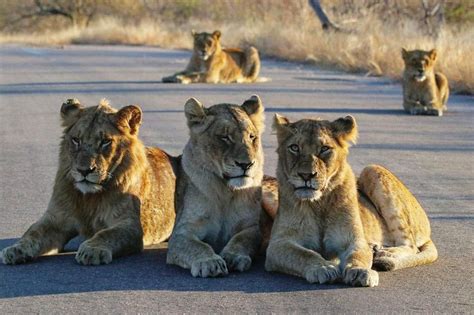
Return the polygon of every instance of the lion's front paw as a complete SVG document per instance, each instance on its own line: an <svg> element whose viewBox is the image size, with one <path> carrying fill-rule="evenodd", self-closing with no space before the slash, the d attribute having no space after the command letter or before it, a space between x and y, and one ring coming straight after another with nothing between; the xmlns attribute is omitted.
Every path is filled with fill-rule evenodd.
<svg viewBox="0 0 474 315"><path fill-rule="evenodd" d="M250 256L246 255L235 254L227 252L223 252L221 255L230 270L237 270L241 272L250 269L252 262L252 260Z"/></svg>
<svg viewBox="0 0 474 315"><path fill-rule="evenodd" d="M178 83L176 77L177 79L177 77L173 75L174 76L163 77L162 80L163 83Z"/></svg>
<svg viewBox="0 0 474 315"><path fill-rule="evenodd" d="M336 281L340 276L339 269L335 266L329 264L322 266L313 266L308 269L305 273L305 278L308 282L313 283L318 283L322 284L327 283L332 283Z"/></svg>
<svg viewBox="0 0 474 315"><path fill-rule="evenodd" d="M426 115L435 116L439 116L439 117L443 116L443 113L442 109L430 108L428 110L427 108Z"/></svg>
<svg viewBox="0 0 474 315"><path fill-rule="evenodd" d="M191 269L191 273L193 277L215 277L228 274L228 270L225 262L223 258L217 255L215 255L210 258L201 259L196 261L192 263Z"/></svg>
<svg viewBox="0 0 474 315"><path fill-rule="evenodd" d="M1 252L2 259L4 264L11 264L9 265L24 263L33 259L35 256L33 252L33 247L20 244L17 244L4 248Z"/></svg>
<svg viewBox="0 0 474 315"><path fill-rule="evenodd" d="M76 261L80 264L85 265L92 265L109 264L112 260L112 251L106 248L102 247L95 247L90 245L86 242L82 243L79 248L75 257Z"/></svg>
<svg viewBox="0 0 474 315"><path fill-rule="evenodd" d="M345 269L344 282L353 286L373 287L378 285L379 279L378 273L375 271L370 269L356 268Z"/></svg>
<svg viewBox="0 0 474 315"><path fill-rule="evenodd" d="M178 75L177 77L176 75L176 83L187 84L191 83L191 79L187 77L182 75Z"/></svg>

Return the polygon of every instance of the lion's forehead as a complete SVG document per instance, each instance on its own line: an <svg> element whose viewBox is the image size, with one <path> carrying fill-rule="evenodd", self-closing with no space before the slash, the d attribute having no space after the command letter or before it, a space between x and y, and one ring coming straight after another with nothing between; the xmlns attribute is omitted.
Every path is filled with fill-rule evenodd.
<svg viewBox="0 0 474 315"><path fill-rule="evenodd" d="M110 120L108 113L100 110L85 112L69 132L69 134L81 136L83 141L96 141L97 139L101 139L107 136L111 136L117 132Z"/></svg>
<svg viewBox="0 0 474 315"><path fill-rule="evenodd" d="M295 135L300 137L301 140L305 142L319 142L319 143L327 141L332 138L332 133L329 127L329 121L321 120L307 120L301 121L295 125L297 131Z"/></svg>
<svg viewBox="0 0 474 315"><path fill-rule="evenodd" d="M205 42L205 41L210 40L214 41L212 34L208 33L201 33L196 36L196 40L198 43Z"/></svg>
<svg viewBox="0 0 474 315"><path fill-rule="evenodd" d="M413 62L415 62L425 60L429 60L429 53L428 51L416 50L414 51L412 51L408 52L409 59Z"/></svg>
<svg viewBox="0 0 474 315"><path fill-rule="evenodd" d="M216 121L221 123L222 127L231 129L242 134L246 132L255 132L256 129L246 112L237 105L224 104L214 105L214 106L210 108L210 113L216 116Z"/></svg>

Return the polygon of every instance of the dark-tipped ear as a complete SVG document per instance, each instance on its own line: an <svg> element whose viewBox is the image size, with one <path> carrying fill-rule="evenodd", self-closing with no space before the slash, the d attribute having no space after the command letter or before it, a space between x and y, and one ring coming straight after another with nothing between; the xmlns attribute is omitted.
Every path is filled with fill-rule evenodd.
<svg viewBox="0 0 474 315"><path fill-rule="evenodd" d="M407 60L409 54L407 50L404 48L401 49L402 57L404 60Z"/></svg>
<svg viewBox="0 0 474 315"><path fill-rule="evenodd" d="M191 31L192 36L194 37L198 34L197 33L193 28Z"/></svg>
<svg viewBox="0 0 474 315"><path fill-rule="evenodd" d="M74 98L75 99L68 99L62 104L60 112L61 113L62 123L63 127L67 127L70 126L76 122L79 118L82 111L84 107L80 104L79 100Z"/></svg>
<svg viewBox="0 0 474 315"><path fill-rule="evenodd" d="M261 100L258 95L253 95L241 105L244 110L249 116L256 128L261 132L263 132L264 126L264 108Z"/></svg>
<svg viewBox="0 0 474 315"><path fill-rule="evenodd" d="M221 32L218 30L217 30L213 32L212 35L215 39L219 40L221 36Z"/></svg>
<svg viewBox="0 0 474 315"><path fill-rule="evenodd" d="M286 138L289 133L293 133L290 127L290 123L289 119L281 115L275 113L273 121L272 128L277 134L278 143L279 142L285 138Z"/></svg>
<svg viewBox="0 0 474 315"><path fill-rule="evenodd" d="M429 56L430 58L433 62L436 61L437 57L437 51L436 49L432 49L429 53Z"/></svg>
<svg viewBox="0 0 474 315"><path fill-rule="evenodd" d="M141 124L142 120L142 112L139 106L134 105L130 105L120 109L115 115L115 122L118 128L123 131L128 131L132 135L138 134L139 128Z"/></svg>
<svg viewBox="0 0 474 315"><path fill-rule="evenodd" d="M348 115L348 116L338 119L331 123L331 127L334 135L337 139L341 140L347 143L349 142L356 143L358 135L358 130L356 121L353 116Z"/></svg>

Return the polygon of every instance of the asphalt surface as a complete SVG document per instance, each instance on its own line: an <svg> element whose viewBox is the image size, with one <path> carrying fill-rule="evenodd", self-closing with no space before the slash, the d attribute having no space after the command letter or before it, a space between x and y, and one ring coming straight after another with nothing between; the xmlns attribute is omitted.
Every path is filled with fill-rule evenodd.
<svg viewBox="0 0 474 315"><path fill-rule="evenodd" d="M263 313L473 313L474 193L474 97L451 95L445 117L413 117L402 112L401 85L385 79L367 77L323 70L307 65L268 60L263 60L262 75L273 80L267 83L236 85L176 85L160 83L161 77L185 68L190 52L164 50L155 48L112 46L68 46L64 49L0 46L0 249L14 243L45 210L51 193L57 165L58 145L60 137L59 108L64 99L76 97L85 105L94 105L105 96L117 107L139 103L145 114L140 136L147 145L160 147L173 154L179 154L188 136L182 107L189 97L196 97L208 105L224 102L240 104L252 94L259 94L266 107L267 129L264 134L265 168L267 174L274 174L276 165L276 140L270 129L273 113L280 113L294 119L317 115L331 120L347 114L356 116L360 132L359 143L351 149L350 161L356 173L369 163L379 163L393 171L411 189L428 212L432 226L432 237L439 250L440 259L431 265L380 274L380 285L375 288L353 288L342 285L309 285L301 278L264 272L262 258L247 272L216 279L194 279L189 271L165 264L166 247L148 249L142 254L116 259L108 266L86 267L76 264L72 253L43 257L27 265L10 266L0 265L0 313L226 313L230 312ZM73 251L80 243L76 240L67 247Z"/></svg>

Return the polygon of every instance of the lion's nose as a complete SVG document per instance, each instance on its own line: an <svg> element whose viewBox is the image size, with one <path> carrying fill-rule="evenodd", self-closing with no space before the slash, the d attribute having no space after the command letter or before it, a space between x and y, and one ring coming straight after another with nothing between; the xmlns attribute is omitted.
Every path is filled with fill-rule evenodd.
<svg viewBox="0 0 474 315"><path fill-rule="evenodd" d="M78 167L77 171L85 177L87 177L87 175L95 171L96 168L94 167L86 169L79 169Z"/></svg>
<svg viewBox="0 0 474 315"><path fill-rule="evenodd" d="M248 170L251 166L252 167L255 162L254 161L247 163L242 163L235 161L235 164L244 170Z"/></svg>
<svg viewBox="0 0 474 315"><path fill-rule="evenodd" d="M316 172L314 173L298 173L298 174L304 181L308 181L315 177L316 176Z"/></svg>

